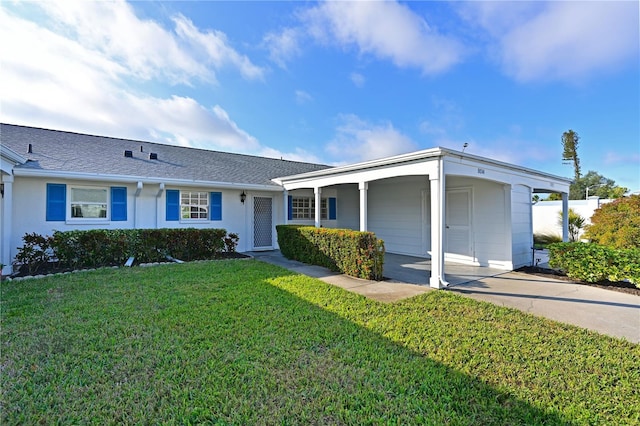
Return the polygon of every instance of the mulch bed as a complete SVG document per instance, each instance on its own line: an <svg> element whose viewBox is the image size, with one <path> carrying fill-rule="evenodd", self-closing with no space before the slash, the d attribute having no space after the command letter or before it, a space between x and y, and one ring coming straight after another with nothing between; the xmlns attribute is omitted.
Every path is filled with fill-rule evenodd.
<svg viewBox="0 0 640 426"><path fill-rule="evenodd" d="M629 282L622 281L618 282L602 281L595 283L589 283L573 279L558 271L551 269L536 267L532 267L523 267L516 270L516 271L533 275L576 283L605 289L640 296L640 288Z"/></svg>
<svg viewBox="0 0 640 426"><path fill-rule="evenodd" d="M47 275L59 273L71 272L75 269L67 267L61 267L55 263L48 263L37 268L37 270L30 273L26 267L21 267L18 271L11 275L12 278L41 275ZM250 258L250 256L237 252L225 253L220 254L216 259L210 259L213 260L238 259ZM169 264L174 262L165 262Z"/></svg>

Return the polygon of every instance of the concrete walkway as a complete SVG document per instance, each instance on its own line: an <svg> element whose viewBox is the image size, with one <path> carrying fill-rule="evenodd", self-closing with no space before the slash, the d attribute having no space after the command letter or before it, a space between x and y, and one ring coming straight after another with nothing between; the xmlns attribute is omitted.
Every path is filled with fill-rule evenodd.
<svg viewBox="0 0 640 426"><path fill-rule="evenodd" d="M446 263L445 268L446 277L450 284L447 290L472 298L519 310L561 322L571 324L615 337L623 338L636 344L640 343L640 297L634 295L520 273L499 271L488 268L478 268ZM246 253L259 260L278 265L295 272L320 279L326 282L379 301L389 303L433 291L427 284L430 264L427 259L390 254L385 255L385 277L390 277L381 282L359 279L332 272L325 268L285 259L279 251Z"/></svg>

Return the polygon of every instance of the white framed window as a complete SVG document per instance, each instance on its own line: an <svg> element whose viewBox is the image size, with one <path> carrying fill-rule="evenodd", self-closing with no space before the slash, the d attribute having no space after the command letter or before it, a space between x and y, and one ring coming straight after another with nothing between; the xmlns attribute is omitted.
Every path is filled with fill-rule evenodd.
<svg viewBox="0 0 640 426"><path fill-rule="evenodd" d="M294 196L291 201L292 211L292 219L298 219L315 220L315 197L302 197ZM321 198L321 204L320 208L321 212L321 219L325 221L328 217L327 198Z"/></svg>
<svg viewBox="0 0 640 426"><path fill-rule="evenodd" d="M107 220L108 216L109 192L108 187L70 187L70 209L71 219L80 219Z"/></svg>
<svg viewBox="0 0 640 426"><path fill-rule="evenodd" d="M209 192L193 191L180 191L180 216L181 220L209 220Z"/></svg>

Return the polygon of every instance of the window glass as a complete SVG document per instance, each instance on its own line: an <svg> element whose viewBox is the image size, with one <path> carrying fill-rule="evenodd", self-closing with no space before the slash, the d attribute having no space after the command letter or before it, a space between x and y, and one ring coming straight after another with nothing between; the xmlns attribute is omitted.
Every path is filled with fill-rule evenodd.
<svg viewBox="0 0 640 426"><path fill-rule="evenodd" d="M108 195L107 188L71 188L71 218L96 218L107 219L107 207Z"/></svg>
<svg viewBox="0 0 640 426"><path fill-rule="evenodd" d="M201 192L181 191L180 205L181 219L186 219L205 220L209 219L209 192Z"/></svg>
<svg viewBox="0 0 640 426"><path fill-rule="evenodd" d="M292 197L292 219L300 219L315 220L315 197ZM321 202L321 219L327 219L328 217L327 199L322 197Z"/></svg>

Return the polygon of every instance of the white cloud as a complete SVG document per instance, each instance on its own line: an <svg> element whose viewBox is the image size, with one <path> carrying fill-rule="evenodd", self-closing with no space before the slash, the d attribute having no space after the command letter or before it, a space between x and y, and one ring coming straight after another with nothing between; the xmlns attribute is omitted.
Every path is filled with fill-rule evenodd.
<svg viewBox="0 0 640 426"><path fill-rule="evenodd" d="M299 44L300 32L297 28L285 28L280 33L272 32L268 33L263 39L262 45L269 51L269 58L281 68L286 69L286 63L296 56L300 55L301 51Z"/></svg>
<svg viewBox="0 0 640 426"><path fill-rule="evenodd" d="M340 116L341 123L336 130L336 137L327 146L326 151L341 162L346 158L351 162L365 161L409 152L417 150L417 145L410 138L399 131L390 123L373 124L361 119L354 114Z"/></svg>
<svg viewBox="0 0 640 426"><path fill-rule="evenodd" d="M313 97L308 93L302 90L296 90L295 93L296 102L299 104L304 104L313 101Z"/></svg>
<svg viewBox="0 0 640 426"><path fill-rule="evenodd" d="M637 143L634 151L630 150L622 154L619 152L607 152L602 162L606 165L615 165L632 164L636 164L640 165L640 147Z"/></svg>
<svg viewBox="0 0 640 426"><path fill-rule="evenodd" d="M318 41L328 43L335 42L344 47L355 46L361 53L373 55L380 59L389 60L399 67L412 67L421 69L424 74L432 74L445 71L460 61L463 53L463 46L456 40L438 33L421 17L406 6L396 2L366 1L352 1L348 2L327 2L308 10L304 15L305 24L310 34Z"/></svg>
<svg viewBox="0 0 640 426"><path fill-rule="evenodd" d="M212 31L202 32L188 19L181 15L177 15L173 20L176 26L176 33L183 39L193 46L196 51L201 51L205 53L205 58L217 68L221 68L227 64L230 64L237 68L245 78L252 79L261 79L264 73L263 69L253 64L246 55L241 55L228 45L226 35L219 31Z"/></svg>
<svg viewBox="0 0 640 426"><path fill-rule="evenodd" d="M354 72L350 74L350 78L353 83L356 87L360 88L364 87L366 81L365 77L361 74L356 72Z"/></svg>
<svg viewBox="0 0 640 426"><path fill-rule="evenodd" d="M638 41L639 37L638 22L639 7L637 2L612 1L608 2L581 2L560 1L556 2L470 2L460 9L463 16L481 26L495 40L494 53L507 73L519 81L544 80L564 80L568 81L583 80L595 73L614 70L625 64L638 60Z"/></svg>
<svg viewBox="0 0 640 426"><path fill-rule="evenodd" d="M52 21L46 26L20 17L5 8L0 8L0 39L13 41L3 44L0 90L2 94L2 121L12 123L128 138L153 139L161 142L240 152L255 152L263 149L256 138L241 129L220 105L205 107L192 98L178 95L155 96L131 87L131 77L150 81L189 82L193 79L212 79L213 71L200 63L203 54L214 67L231 62L246 77L257 78L260 72L241 55L234 54L219 33L200 32L182 17L180 36L176 36L160 27L156 22L139 20L127 4L120 2L82 2L77 9L66 7L66 2L50 3L34 3L29 6L44 8L45 18ZM184 39L206 51L193 54L181 44Z"/></svg>

